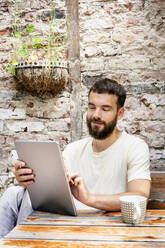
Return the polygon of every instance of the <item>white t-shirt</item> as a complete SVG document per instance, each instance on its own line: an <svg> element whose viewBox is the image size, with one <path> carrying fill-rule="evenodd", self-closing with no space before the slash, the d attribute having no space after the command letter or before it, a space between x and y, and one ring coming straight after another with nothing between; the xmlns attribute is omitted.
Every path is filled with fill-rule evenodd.
<svg viewBox="0 0 165 248"><path fill-rule="evenodd" d="M137 137L133 135L127 134L124 130L120 137L110 147L105 150L101 152L93 152L92 145L92 138L90 137L71 143L67 146L63 152L63 156L65 165L69 173L78 173L83 178L88 189L90 193L99 194L115 194L125 192L127 191L127 183L135 179L146 179L150 180L149 161L149 150L147 145L144 141Z"/></svg>

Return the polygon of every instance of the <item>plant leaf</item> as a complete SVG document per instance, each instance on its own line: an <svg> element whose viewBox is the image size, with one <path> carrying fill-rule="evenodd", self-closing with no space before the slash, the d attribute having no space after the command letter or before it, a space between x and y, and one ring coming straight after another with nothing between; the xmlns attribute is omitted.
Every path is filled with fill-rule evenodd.
<svg viewBox="0 0 165 248"><path fill-rule="evenodd" d="M14 77L15 75L15 65L11 65L10 68L10 72Z"/></svg>
<svg viewBox="0 0 165 248"><path fill-rule="evenodd" d="M16 32L15 30L14 35L16 38L21 38L21 32L17 31Z"/></svg>
<svg viewBox="0 0 165 248"><path fill-rule="evenodd" d="M8 72L10 65L9 63L8 63L5 68L5 71Z"/></svg>
<svg viewBox="0 0 165 248"><path fill-rule="evenodd" d="M29 47L29 43L27 42L25 42L25 48L28 48Z"/></svg>
<svg viewBox="0 0 165 248"><path fill-rule="evenodd" d="M18 65L18 61L16 60L12 60L12 63L11 67L14 66Z"/></svg>
<svg viewBox="0 0 165 248"><path fill-rule="evenodd" d="M38 46L39 45L36 44L32 45L32 49L33 47L34 49L38 47Z"/></svg>
<svg viewBox="0 0 165 248"><path fill-rule="evenodd" d="M34 25L29 25L26 29L26 30L29 34L33 32L34 30Z"/></svg>
<svg viewBox="0 0 165 248"><path fill-rule="evenodd" d="M27 52L28 51L24 48L23 48L19 50L18 53L20 56L25 56Z"/></svg>
<svg viewBox="0 0 165 248"><path fill-rule="evenodd" d="M37 44L41 44L43 39L42 37L32 37L32 41Z"/></svg>

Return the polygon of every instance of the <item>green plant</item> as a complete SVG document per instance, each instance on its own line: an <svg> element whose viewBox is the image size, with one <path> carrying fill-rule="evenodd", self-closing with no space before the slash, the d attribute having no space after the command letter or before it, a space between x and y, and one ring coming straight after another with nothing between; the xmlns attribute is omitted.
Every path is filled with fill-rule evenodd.
<svg viewBox="0 0 165 248"><path fill-rule="evenodd" d="M61 59L62 55L64 58L64 52L66 47L67 39L67 32L63 35L59 34L56 30L56 22L55 5L55 1L52 1L50 16L48 37L46 37L46 41L41 35L36 35L36 30L34 24L27 25L23 23L20 3L18 1L16 10L14 15L13 36L14 41L13 44L13 52L11 55L11 62L6 65L6 72L10 69L10 73L15 76L15 69L19 64L20 62L25 61L30 65L33 61L43 59L40 55L42 50L45 60L49 61L48 66L55 66L58 59Z"/></svg>

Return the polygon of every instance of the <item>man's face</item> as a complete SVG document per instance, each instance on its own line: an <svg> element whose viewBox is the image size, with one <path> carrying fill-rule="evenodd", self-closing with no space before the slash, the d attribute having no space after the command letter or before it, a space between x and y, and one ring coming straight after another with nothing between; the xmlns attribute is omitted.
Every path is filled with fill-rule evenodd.
<svg viewBox="0 0 165 248"><path fill-rule="evenodd" d="M91 92L89 96L88 108L87 115L87 125L88 127L89 133L93 138L98 139L104 139L110 136L112 133L116 125L118 119L117 102L117 96L112 94L104 93L100 94L93 92Z"/></svg>

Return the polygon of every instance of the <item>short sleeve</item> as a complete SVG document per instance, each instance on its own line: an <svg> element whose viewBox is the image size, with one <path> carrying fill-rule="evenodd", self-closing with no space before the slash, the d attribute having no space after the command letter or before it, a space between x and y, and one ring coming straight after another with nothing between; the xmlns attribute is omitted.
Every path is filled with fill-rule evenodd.
<svg viewBox="0 0 165 248"><path fill-rule="evenodd" d="M128 151L128 182L129 182L136 179L146 179L151 180L150 175L150 161L149 150L147 145L143 140L139 139L136 139L131 146Z"/></svg>
<svg viewBox="0 0 165 248"><path fill-rule="evenodd" d="M64 161L64 165L67 173L70 174L71 174L71 157L70 159L71 155L71 153L69 157L69 150L68 152L69 149L68 148L69 144L64 150L62 153L62 156Z"/></svg>

